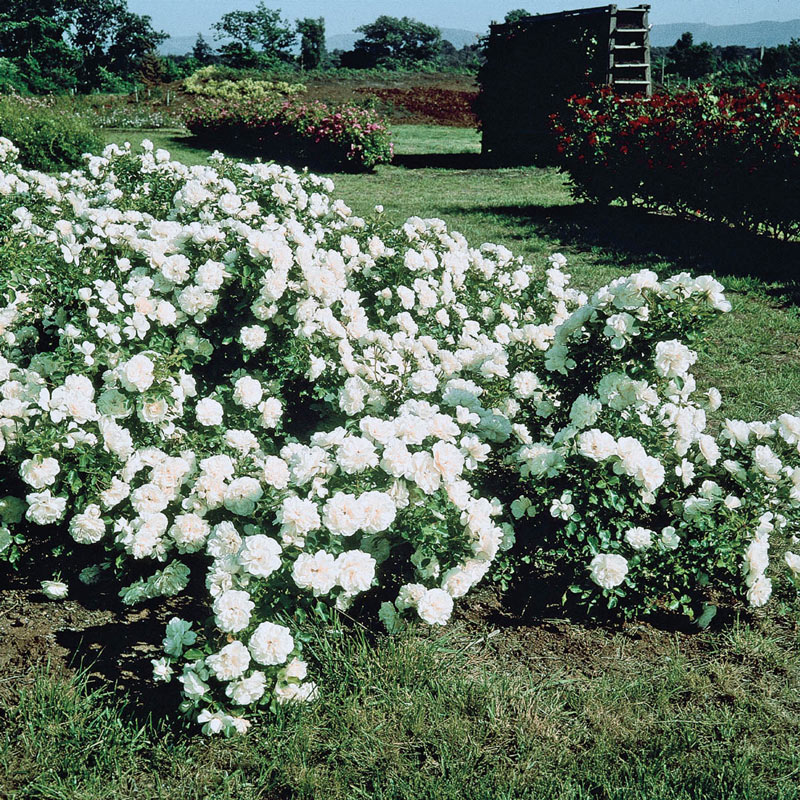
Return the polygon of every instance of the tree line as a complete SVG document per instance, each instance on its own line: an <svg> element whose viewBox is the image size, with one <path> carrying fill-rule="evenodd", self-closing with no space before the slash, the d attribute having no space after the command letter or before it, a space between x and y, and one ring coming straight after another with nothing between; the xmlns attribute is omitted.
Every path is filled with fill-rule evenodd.
<svg viewBox="0 0 800 800"><path fill-rule="evenodd" d="M0 5L0 90L39 94L69 91L82 92L116 92L130 90L134 85L179 79L203 65L218 63L235 68L258 69L285 67L304 70L335 67L405 69L428 68L477 68L480 51L478 44L458 49L443 39L440 29L406 17L396 18L384 15L356 30L361 35L351 50L327 52L325 42L325 23L323 18L303 18L291 22L260 1L253 10L237 10L224 14L213 26L213 46L200 34L191 52L181 56L157 56L157 47L170 37L153 26L151 17L130 12L126 0L1 0Z"/></svg>
<svg viewBox="0 0 800 800"><path fill-rule="evenodd" d="M262 0L251 10L236 10L223 14L213 27L213 45L200 34L191 52L180 56L159 57L156 50L169 36L153 27L151 17L130 12L126 0L1 0L0 5L0 90L40 94L58 92L128 92L134 85L180 79L200 67L215 63L239 69L326 69L342 67L360 69L478 69L484 56L481 41L458 49L443 38L439 28L408 18L383 15L355 30L360 35L350 50L327 51L324 18L285 19L280 10L267 7ZM770 48L714 47L707 42L696 44L688 31L670 48L653 48L654 77L675 75L682 79L716 78L746 81L800 76L800 40ZM531 15L524 8L507 12L505 22L519 22Z"/></svg>
<svg viewBox="0 0 800 800"><path fill-rule="evenodd" d="M458 49L442 38L440 29L407 17L397 18L381 14L374 22L355 28L360 35L351 50L326 51L324 18L304 18L291 22L281 16L281 11L268 8L260 1L254 10L226 12L213 27L215 40L221 42L216 51L200 34L190 57L202 64L217 62L235 68L271 68L282 65L295 65L303 69L354 68L413 69L423 66L454 67L478 67L479 43Z"/></svg>
<svg viewBox="0 0 800 800"><path fill-rule="evenodd" d="M792 39L789 44L781 44L776 46L755 48L736 45L726 46L713 46L708 41L695 44L692 33L686 32L669 48L652 48L652 62L656 69L662 69L665 75L674 75L681 79L701 80L711 78L724 81L752 82L800 77L800 40Z"/></svg>

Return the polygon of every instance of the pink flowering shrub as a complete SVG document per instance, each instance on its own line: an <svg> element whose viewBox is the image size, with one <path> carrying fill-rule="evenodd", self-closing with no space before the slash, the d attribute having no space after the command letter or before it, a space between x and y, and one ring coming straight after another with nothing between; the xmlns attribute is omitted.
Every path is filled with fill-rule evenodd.
<svg viewBox="0 0 800 800"><path fill-rule="evenodd" d="M333 107L321 102L312 102L277 96L262 100L210 100L191 109L185 120L188 129L201 139L219 147L239 146L268 159L281 159L321 169L356 171L371 169L378 164L390 161L393 154L389 131L385 123L371 110L351 106Z"/></svg>

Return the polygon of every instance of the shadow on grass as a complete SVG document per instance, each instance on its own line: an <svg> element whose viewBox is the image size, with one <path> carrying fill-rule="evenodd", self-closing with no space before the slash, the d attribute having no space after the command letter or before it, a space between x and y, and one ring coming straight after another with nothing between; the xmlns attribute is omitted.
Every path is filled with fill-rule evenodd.
<svg viewBox="0 0 800 800"><path fill-rule="evenodd" d="M164 625L157 623L152 617L147 616L135 621L129 619L101 624L77 630L61 630L56 635L56 642L71 653L70 666L74 669L87 672L89 688L106 689L112 685L127 698L125 715L141 723L164 717L170 727L181 728L183 723L176 713L180 697L173 683L153 682L151 660L164 655L156 644L163 636Z"/></svg>
<svg viewBox="0 0 800 800"><path fill-rule="evenodd" d="M317 173L367 173L371 170L362 169L354 163L352 167L316 158L314 151L292 152L285 148L270 149L233 137L222 140L218 137L202 137L189 134L172 138L175 142L184 148L206 154L218 150L229 158L250 161L260 159L265 162L276 162L300 171L306 168Z"/></svg>
<svg viewBox="0 0 800 800"><path fill-rule="evenodd" d="M616 264L634 267L646 266L669 260L676 268L693 272L710 270L717 276L751 277L778 284L769 290L770 294L785 297L795 304L800 304L800 241L787 241L734 229L724 225L649 212L640 208L616 206L604 207L582 203L573 205L539 205L487 207L480 211L500 217L510 227L527 230L537 235L580 250L603 249Z"/></svg>
<svg viewBox="0 0 800 800"><path fill-rule="evenodd" d="M480 153L433 153L431 154L404 154L396 155L392 161L392 165L412 169L437 169L460 170L472 170L484 168L488 166L484 161Z"/></svg>

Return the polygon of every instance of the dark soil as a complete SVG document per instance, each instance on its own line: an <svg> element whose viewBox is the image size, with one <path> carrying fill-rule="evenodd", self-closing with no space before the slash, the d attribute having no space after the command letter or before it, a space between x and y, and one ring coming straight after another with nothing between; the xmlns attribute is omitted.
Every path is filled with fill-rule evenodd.
<svg viewBox="0 0 800 800"><path fill-rule="evenodd" d="M73 574L65 575L70 585L70 598L60 602L48 600L40 590L40 580L54 574L46 563L38 569L23 566L17 575L4 566L0 575L0 697L11 699L34 679L35 668L48 663L52 675L66 675L85 668L95 682L128 690L134 707L144 714L153 709L174 707L179 697L172 687L153 684L150 660L160 657L165 623L174 615L194 616L188 597L157 601L132 608L121 605L113 579L92 587L84 587ZM628 663L655 663L678 652L693 656L708 647L708 639L693 633L660 628L650 624L607 623L594 625L570 621L555 607L535 615L511 610L515 604L488 586L458 604L453 627L459 643L479 660L490 660L508 665L509 672L529 668L537 673L555 668L575 676L593 677Z"/></svg>
<svg viewBox="0 0 800 800"><path fill-rule="evenodd" d="M18 694L19 689L31 683L38 668L47 664L52 675L65 676L86 669L92 679L108 686L114 684L131 691L133 706L146 710L157 704L176 705L178 695L169 687L153 685L151 660L160 656L165 624L174 615L188 614L190 603L184 598L156 601L136 607L126 607L118 599L116 581L108 580L91 587L84 586L77 578L77 570L64 570L64 577L70 588L70 596L64 601L49 600L42 592L40 582L53 576L52 559L45 558L39 565L24 563L16 574L5 564L0 564L0 697L10 699Z"/></svg>

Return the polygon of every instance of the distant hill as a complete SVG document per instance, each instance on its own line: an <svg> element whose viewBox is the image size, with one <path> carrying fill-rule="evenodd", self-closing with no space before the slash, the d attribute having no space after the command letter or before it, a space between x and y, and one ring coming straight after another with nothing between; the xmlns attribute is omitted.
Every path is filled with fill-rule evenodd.
<svg viewBox="0 0 800 800"><path fill-rule="evenodd" d="M686 31L691 32L696 43L708 40L713 46L740 45L749 47L772 46L789 42L793 38L800 38L800 19L780 22L770 21L733 25L714 25L693 22L653 25L651 32L651 44L656 47L670 46ZM197 37L196 33L191 35L170 36L159 48L161 55L181 55L191 52ZM451 42L458 49L468 44L474 44L481 34L463 29L442 28L442 38ZM351 50L360 33L330 35L325 42L329 50ZM213 35L209 32L203 32L204 38L214 47Z"/></svg>
<svg viewBox="0 0 800 800"><path fill-rule="evenodd" d="M184 55L191 52L197 39L197 33L190 35L171 36L157 48L160 55ZM212 34L204 31L203 35L205 39L213 48L216 44L213 39Z"/></svg>
<svg viewBox="0 0 800 800"><path fill-rule="evenodd" d="M789 43L792 38L800 38L800 19L780 22L774 21L763 21L754 23L731 25L713 25L702 23L682 23L653 25L650 37L652 46L660 47L673 45L685 31L692 32L695 43L707 41L714 45L724 46L731 45L740 45L749 47L772 46Z"/></svg>

